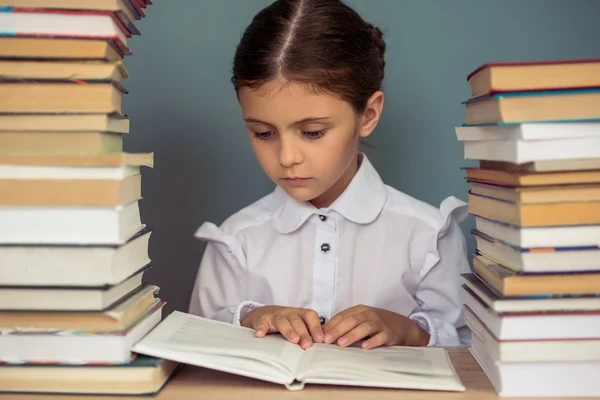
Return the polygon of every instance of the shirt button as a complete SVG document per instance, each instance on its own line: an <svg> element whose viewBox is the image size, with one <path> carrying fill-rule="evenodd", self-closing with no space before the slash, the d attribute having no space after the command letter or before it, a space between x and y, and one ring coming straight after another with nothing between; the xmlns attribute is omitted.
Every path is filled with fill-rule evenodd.
<svg viewBox="0 0 600 400"><path fill-rule="evenodd" d="M327 217L324 215L319 215L319 219L324 222L325 221L327 220Z"/></svg>
<svg viewBox="0 0 600 400"><path fill-rule="evenodd" d="M323 253L327 253L329 252L331 247L330 246L328 243L323 243L321 246L321 250Z"/></svg>

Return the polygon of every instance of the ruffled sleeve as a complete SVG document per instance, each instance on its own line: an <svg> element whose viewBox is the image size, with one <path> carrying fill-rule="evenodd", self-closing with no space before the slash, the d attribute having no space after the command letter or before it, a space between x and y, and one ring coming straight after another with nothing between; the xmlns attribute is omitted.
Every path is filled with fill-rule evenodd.
<svg viewBox="0 0 600 400"><path fill-rule="evenodd" d="M189 306L189 313L230 323L239 324L244 315L252 309L263 305L245 298L247 291L247 270L244 252L240 242L233 236L228 234L212 223L204 223L195 234L195 238L208 242L197 275Z"/></svg>
<svg viewBox="0 0 600 400"><path fill-rule="evenodd" d="M461 274L469 271L470 267L468 263L466 241L459 224L468 215L467 204L454 197L449 197L442 202L439 209L441 222L428 242L425 258L417 277L418 287L415 296L420 309L409 317L430 334L429 346L452 346L469 344L468 330L464 326L462 306Z"/></svg>

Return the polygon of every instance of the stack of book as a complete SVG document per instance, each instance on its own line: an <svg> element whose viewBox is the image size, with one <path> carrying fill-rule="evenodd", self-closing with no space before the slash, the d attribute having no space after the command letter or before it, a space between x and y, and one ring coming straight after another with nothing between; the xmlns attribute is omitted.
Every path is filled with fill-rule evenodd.
<svg viewBox="0 0 600 400"><path fill-rule="evenodd" d="M138 33L134 25L150 2L138 0L105 0L83 1L61 0L0 0L0 391L135 394L157 392L174 369L177 363L131 353L131 347L160 322L164 303L157 295L159 287L143 283L143 274L151 266L148 251L151 230L142 223L138 203L141 199L141 166L153 167L153 154L130 154L123 152L123 136L129 132L129 121L123 113L121 101L126 92L122 82L128 75L122 63L124 56L130 54L126 38Z"/></svg>
<svg viewBox="0 0 600 400"><path fill-rule="evenodd" d="M474 236L478 247L473 259L473 273L464 275L465 317L472 334L472 352L501 396L600 396L600 368L600 88L600 59L546 62L485 64L469 75L472 96L466 103L466 124L456 128L457 139L464 144L465 159L479 160L479 168L464 168L471 186L468 197L469 211L475 218Z"/></svg>

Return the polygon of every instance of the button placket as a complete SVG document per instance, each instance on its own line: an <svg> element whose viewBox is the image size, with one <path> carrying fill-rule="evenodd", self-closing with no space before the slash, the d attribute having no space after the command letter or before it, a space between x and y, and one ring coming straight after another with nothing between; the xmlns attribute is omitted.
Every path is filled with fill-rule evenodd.
<svg viewBox="0 0 600 400"><path fill-rule="evenodd" d="M333 308L335 290L335 278L337 266L337 258L335 253L336 235L335 225L332 218L326 218L323 222L317 221L316 228L314 245L315 247L313 271L313 288L312 299L313 309L320 315L330 319Z"/></svg>

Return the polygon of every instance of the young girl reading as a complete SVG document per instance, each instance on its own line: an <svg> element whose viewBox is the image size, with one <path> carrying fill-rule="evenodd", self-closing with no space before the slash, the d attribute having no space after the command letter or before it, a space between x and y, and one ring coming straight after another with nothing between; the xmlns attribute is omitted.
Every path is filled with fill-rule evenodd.
<svg viewBox="0 0 600 400"><path fill-rule="evenodd" d="M453 197L446 198L438 209L385 185L365 154L359 151L360 140L369 136L378 124L384 103L383 85L385 44L380 30L364 21L354 10L339 0L278 0L258 13L244 33L234 56L233 80L250 140L259 164L276 185L275 191L231 216L220 227L208 222L202 225L195 235L208 242L200 267L190 303L189 313L254 328L258 337L278 332L291 342L307 348L314 342L348 346L361 341L364 349L385 345L430 346L469 343L463 331L460 273L468 271L465 240L457 223L467 215L464 203Z"/></svg>

